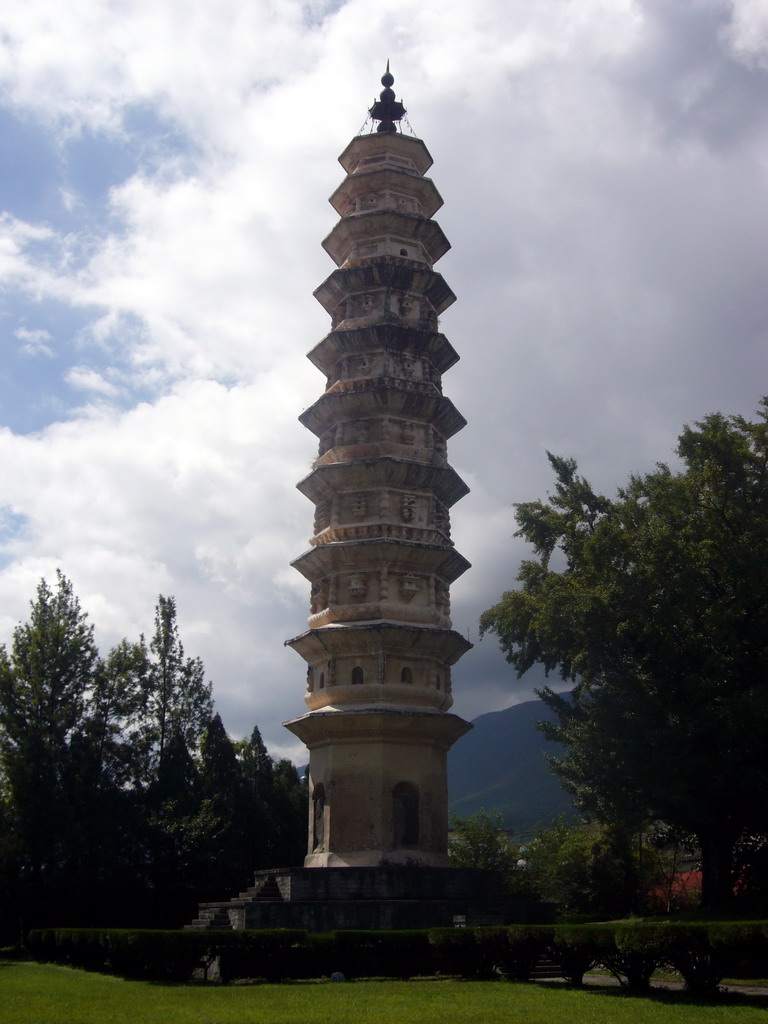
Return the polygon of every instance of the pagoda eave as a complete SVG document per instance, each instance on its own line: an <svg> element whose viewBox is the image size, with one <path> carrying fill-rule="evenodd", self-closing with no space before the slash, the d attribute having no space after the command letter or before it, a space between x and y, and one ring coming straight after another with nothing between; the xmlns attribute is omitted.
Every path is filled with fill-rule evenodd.
<svg viewBox="0 0 768 1024"><path fill-rule="evenodd" d="M403 491L433 492L442 503L449 508L469 492L469 488L451 466L426 465L421 462L384 457L363 461L353 461L317 466L310 474L297 484L297 488L308 498L315 503L332 498L339 493L382 487Z"/></svg>
<svg viewBox="0 0 768 1024"><path fill-rule="evenodd" d="M374 170L365 171L346 178L331 196L329 202L341 217L348 217L359 211L355 207L359 200L369 196L376 196L375 202L381 202L382 193L389 193L384 201L397 202L400 196L408 196L409 201L418 203L421 208L419 212L426 217L431 218L443 204L443 199L431 179L419 177L410 172L398 168L388 167Z"/></svg>
<svg viewBox="0 0 768 1024"><path fill-rule="evenodd" d="M331 316L338 305L350 295L386 290L390 293L424 295L438 316L456 301L456 297L440 274L425 267L419 267L401 257L383 256L374 258L370 262L337 269L314 291L314 296Z"/></svg>
<svg viewBox="0 0 768 1024"><path fill-rule="evenodd" d="M368 387L342 392L328 392L323 395L299 417L300 423L319 437L353 405L361 416L391 415L427 421L447 439L451 437L466 425L466 421L450 400L437 393L428 394L406 390L397 386L381 384L372 381Z"/></svg>
<svg viewBox="0 0 768 1024"><path fill-rule="evenodd" d="M414 345L414 330L419 330L418 346L420 351L441 375L458 362L459 356L447 338L424 322L415 323L377 322L369 324L333 330L308 353L308 359L328 377L334 376L336 364L343 356L359 354L377 348L395 352L404 352Z"/></svg>
<svg viewBox="0 0 768 1024"><path fill-rule="evenodd" d="M435 745L444 750L449 749L458 738L472 728L471 724L452 714L435 711L375 706L313 711L284 723L285 727L306 744L310 750L335 743L362 738L377 738L389 736L394 742L400 737Z"/></svg>
<svg viewBox="0 0 768 1024"><path fill-rule="evenodd" d="M372 246L375 239L396 239L399 244L403 243L416 248L416 252L408 252L408 258L419 260L421 251L430 266L441 258L450 248L450 243L439 226L435 221L425 219L417 214L385 209L355 214L341 219L322 242L323 247L339 267L348 260L356 246L363 242Z"/></svg>
<svg viewBox="0 0 768 1024"><path fill-rule="evenodd" d="M432 166L433 160L424 142L414 137L398 133L394 134L375 134L356 136L337 159L349 176L374 163L383 166L389 166L421 176Z"/></svg>
<svg viewBox="0 0 768 1024"><path fill-rule="evenodd" d="M474 645L456 631L437 627L399 623L382 620L314 628L286 641L285 645L296 651L309 663L325 656L333 657L351 653L378 653L384 651L395 654L433 657L448 665L452 665Z"/></svg>
<svg viewBox="0 0 768 1024"><path fill-rule="evenodd" d="M383 566L396 571L407 571L436 574L447 583L452 583L470 567L470 562L451 547L389 539L371 538L373 539L339 543L321 544L309 549L290 564L304 575L311 583L333 572L346 571L370 571L376 567Z"/></svg>

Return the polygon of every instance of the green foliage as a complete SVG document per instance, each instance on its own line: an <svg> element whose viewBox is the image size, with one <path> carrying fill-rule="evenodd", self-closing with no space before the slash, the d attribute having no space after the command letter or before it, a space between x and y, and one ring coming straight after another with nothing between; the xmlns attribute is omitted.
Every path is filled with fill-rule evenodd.
<svg viewBox="0 0 768 1024"><path fill-rule="evenodd" d="M307 976L309 958L307 932L297 929L263 929L265 930L208 934L211 955L218 956L221 979L224 983L246 978L275 982Z"/></svg>
<svg viewBox="0 0 768 1024"><path fill-rule="evenodd" d="M682 924L637 922L626 924L444 928L421 931L344 931L312 936L301 930L222 931L202 932L176 931L47 929L30 932L29 951L37 959L117 973L129 978L187 981L195 966L219 959L222 982L252 979L275 981L314 977L340 970L348 978L425 976L435 972L475 980L527 980L543 953L559 964L565 978L575 987L582 985L584 973L594 966L607 967L630 993L647 992L651 975L658 965L679 970L691 995L712 997L723 977L748 959L762 975L768 973L768 922Z"/></svg>
<svg viewBox="0 0 768 1024"><path fill-rule="evenodd" d="M538 899L555 903L562 919L573 919L621 917L635 910L642 894L653 881L655 864L637 838L614 826L575 824L561 819L549 827L537 830L533 839L519 851L525 862L525 874L531 889Z"/></svg>
<svg viewBox="0 0 768 1024"><path fill-rule="evenodd" d="M519 586L482 616L481 630L496 634L508 659L521 673L537 662L577 683L569 698L545 689L541 695L560 721L544 731L567 747L553 766L581 807L598 820L634 826L654 818L696 834L702 852L703 900L708 906L728 900L733 885L732 852L739 835L764 831L768 760L764 739L768 726L768 479L768 400L763 401L757 422L715 414L682 433L676 451L684 466L678 473L661 464L654 473L633 477L614 502L595 493L570 460L549 456L557 480L550 500L517 505L518 533L531 543L538 558L521 565Z"/></svg>
<svg viewBox="0 0 768 1024"><path fill-rule="evenodd" d="M515 980L527 980L539 959L548 947L551 928L534 926L443 928L429 930L429 942L435 952L435 965L441 973L477 980L497 979L502 976Z"/></svg>
<svg viewBox="0 0 768 1024"><path fill-rule="evenodd" d="M493 976L494 959L489 959L489 945L488 941L478 943L473 928L446 928L429 930L429 941L436 954L438 967L440 973L471 979L486 979Z"/></svg>
<svg viewBox="0 0 768 1024"><path fill-rule="evenodd" d="M583 975L601 961L601 955L612 947L612 929L589 925L571 926L559 925L552 927L549 939L549 947L553 960L559 964L567 980L574 986L580 986L583 982Z"/></svg>
<svg viewBox="0 0 768 1024"><path fill-rule="evenodd" d="M516 981L528 981L534 969L547 948L548 931L545 927L529 926L512 926L504 929L504 939L498 955L497 965L503 976Z"/></svg>
<svg viewBox="0 0 768 1024"><path fill-rule="evenodd" d="M321 948L326 961L327 969L324 973L340 971L348 978L374 977L407 978L414 976L426 976L434 973L434 952L429 940L429 932L425 930L397 931L381 931L339 930L329 935L330 943L321 941Z"/></svg>
<svg viewBox="0 0 768 1024"><path fill-rule="evenodd" d="M222 897L247 885L255 869L298 860L302 856L307 794L289 763L273 766L256 728L250 741L234 744L212 712L211 691L199 659L187 658L180 639L173 598L159 597L151 643L122 641L102 660L94 644L93 632L68 580L59 572L53 588L41 580L28 622L15 628L10 653L0 647L0 940L15 941L29 926L60 922L74 925L127 924L177 925L192 918L198 901Z"/></svg>
<svg viewBox="0 0 768 1024"><path fill-rule="evenodd" d="M480 868L497 872L501 876L506 894L526 898L530 895L525 874L518 865L520 857L519 848L511 843L503 825L503 819L501 813L489 814L484 809L465 818L451 816L451 831L449 837L449 855L451 866L459 868Z"/></svg>
<svg viewBox="0 0 768 1024"><path fill-rule="evenodd" d="M8 812L12 815L25 869L35 877L50 876L68 867L74 841L72 814L79 797L77 790L83 781L77 769L78 732L86 718L89 687L99 661L92 631L67 579L58 573L55 591L41 580L31 607L30 622L15 628L10 655L0 650L0 765L5 778Z"/></svg>
<svg viewBox="0 0 768 1024"><path fill-rule="evenodd" d="M196 749L212 714L211 685L205 681L203 665L199 658L186 658L179 635L174 598L160 595L155 612L155 630L149 646L148 668L145 680L145 705L147 709L147 726L151 728L157 755L157 771L159 783L163 784L166 756L172 742L182 740L188 749Z"/></svg>
<svg viewBox="0 0 768 1024"><path fill-rule="evenodd" d="M639 993L648 991L653 973L659 968L668 964L655 939L655 929L636 924L615 927L613 931L613 942L614 948L604 951L601 956L601 963L619 980L620 984L630 992Z"/></svg>

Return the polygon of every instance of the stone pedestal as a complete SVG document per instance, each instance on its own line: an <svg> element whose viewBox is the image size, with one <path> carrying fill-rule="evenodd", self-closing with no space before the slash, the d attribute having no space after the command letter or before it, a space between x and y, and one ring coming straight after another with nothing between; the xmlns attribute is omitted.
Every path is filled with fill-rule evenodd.
<svg viewBox="0 0 768 1024"><path fill-rule="evenodd" d="M197 929L301 928L315 933L340 929L398 929L526 923L538 923L548 917L548 908L540 905L516 903L503 897L498 877L494 873L475 869L426 868L386 865L378 867L300 868L257 872L253 886L228 902L201 905L199 918L189 927Z"/></svg>

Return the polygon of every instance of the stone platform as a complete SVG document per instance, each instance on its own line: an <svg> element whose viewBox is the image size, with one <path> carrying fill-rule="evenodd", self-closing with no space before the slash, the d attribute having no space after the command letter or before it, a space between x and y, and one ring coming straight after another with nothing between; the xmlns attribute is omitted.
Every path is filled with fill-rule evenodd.
<svg viewBox="0 0 768 1024"><path fill-rule="evenodd" d="M477 869L436 868L385 865L374 867L298 868L259 871L249 889L228 901L200 904L198 918L187 927L191 929L229 929L296 928L314 932L324 932L339 929L401 929L465 925L499 925L509 923L539 923L548 919L548 908L534 904L515 903L504 896L498 876L493 872Z"/></svg>

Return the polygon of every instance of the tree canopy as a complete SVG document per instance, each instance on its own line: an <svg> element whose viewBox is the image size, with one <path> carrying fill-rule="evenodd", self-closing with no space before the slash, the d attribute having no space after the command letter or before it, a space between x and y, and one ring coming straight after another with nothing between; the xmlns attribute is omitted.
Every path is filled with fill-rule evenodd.
<svg viewBox="0 0 768 1024"><path fill-rule="evenodd" d="M500 813L489 814L482 808L480 811L465 818L454 815L451 819L448 848L451 866L459 868L481 868L499 873L506 891L510 894L519 895L523 886L519 867L519 847L511 842Z"/></svg>
<svg viewBox="0 0 768 1024"><path fill-rule="evenodd" d="M233 741L213 711L211 689L199 659L184 656L173 598L159 596L151 642L123 640L102 659L93 639L93 629L67 578L59 572L53 586L41 580L27 622L16 626L9 652L0 646L0 939L15 940L21 924L178 926L191 919L198 901L223 898L249 884L254 869L300 862L305 846L306 791L290 762L273 763L255 727L249 740Z"/></svg>
<svg viewBox="0 0 768 1024"><path fill-rule="evenodd" d="M676 450L682 468L675 471L660 463L653 473L633 477L613 500L596 493L571 460L549 455L557 483L550 499L516 505L517 532L532 545L537 557L521 564L518 589L507 593L481 618L481 632L496 634L508 660L521 674L537 662L575 684L568 696L546 688L539 695L557 712L558 722L544 730L567 747L553 765L580 806L599 821L659 819L696 834L702 850L703 902L710 905L726 900L733 889L732 851L740 836L765 832L768 783L768 510L768 400L763 400L756 421L714 414L682 432Z"/></svg>

